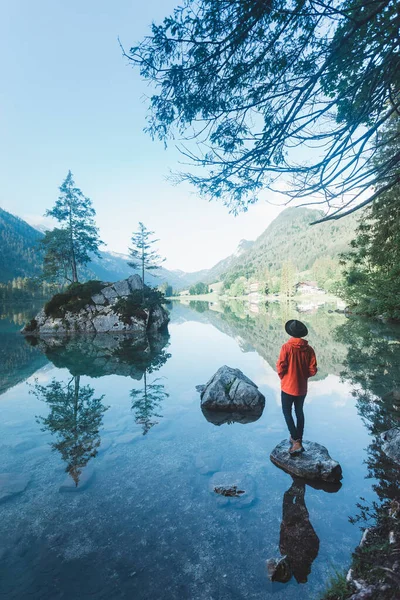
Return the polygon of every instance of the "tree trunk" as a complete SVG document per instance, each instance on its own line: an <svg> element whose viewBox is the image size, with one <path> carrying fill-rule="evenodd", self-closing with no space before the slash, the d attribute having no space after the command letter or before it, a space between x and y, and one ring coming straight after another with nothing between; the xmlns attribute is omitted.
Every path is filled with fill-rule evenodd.
<svg viewBox="0 0 400 600"><path fill-rule="evenodd" d="M69 206L69 223L70 243L71 259L72 279L72 283L78 283L76 260L75 256L73 239L72 220L72 215L71 206Z"/></svg>
<svg viewBox="0 0 400 600"><path fill-rule="evenodd" d="M142 246L142 302L144 306L144 304L145 296L144 298L145 286L144 278L145 274L145 262L144 249Z"/></svg>

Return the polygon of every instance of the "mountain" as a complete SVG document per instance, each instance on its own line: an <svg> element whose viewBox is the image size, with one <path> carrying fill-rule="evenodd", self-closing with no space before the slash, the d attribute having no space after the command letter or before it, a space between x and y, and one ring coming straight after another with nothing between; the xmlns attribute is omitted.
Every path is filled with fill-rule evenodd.
<svg viewBox="0 0 400 600"><path fill-rule="evenodd" d="M126 263L131 259L123 253L109 252L100 252L101 258L95 256L92 261L87 267L96 279L107 281L117 281L131 275L136 272ZM162 267L156 271L157 275L145 274L145 282L153 286L156 286L163 282L167 282L175 289L182 289L190 285L189 281L185 278L185 274L181 271L171 271Z"/></svg>
<svg viewBox="0 0 400 600"><path fill-rule="evenodd" d="M195 273L185 273L185 278L190 280L194 283L201 281L212 283L219 279L223 279L230 283L240 276L250 277L268 269L271 275L275 276L279 275L284 262L291 261L299 272L310 270L318 259L331 259L337 262L340 254L348 249L358 223L360 213L355 213L337 221L331 221L311 226L310 223L323 217L324 213L318 210L302 207L298 208L288 208L281 212L278 216L254 242L242 241L234 254L221 261L209 270Z"/></svg>
<svg viewBox="0 0 400 600"><path fill-rule="evenodd" d="M41 258L38 254L37 249L37 243L43 235L24 221L0 208L0 282L4 283L18 277L28 277L38 275L41 270Z"/></svg>
<svg viewBox="0 0 400 600"><path fill-rule="evenodd" d="M42 266L42 256L38 244L44 234L42 226L33 227L23 220L0 208L0 283L5 283L19 277L32 277L40 275ZM95 278L105 281L117 281L135 273L127 264L129 257L123 254L104 251L100 253L101 258L94 256L92 262L85 267L82 274L83 279ZM176 289L182 289L190 285L189 281L185 279L185 274L180 271L176 272L161 268L157 273L157 277L153 275L146 275L146 282L156 286L166 281Z"/></svg>
<svg viewBox="0 0 400 600"><path fill-rule="evenodd" d="M181 271L182 280L188 281L190 286L201 281L209 284L218 281L224 273L228 272L234 265L239 258L251 249L255 242L243 239L241 240L234 253L226 258L217 263L212 268L190 273Z"/></svg>

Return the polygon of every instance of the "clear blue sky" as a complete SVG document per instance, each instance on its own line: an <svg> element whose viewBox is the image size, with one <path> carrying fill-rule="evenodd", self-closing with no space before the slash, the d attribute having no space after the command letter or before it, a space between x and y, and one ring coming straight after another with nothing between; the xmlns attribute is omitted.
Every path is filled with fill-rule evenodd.
<svg viewBox="0 0 400 600"><path fill-rule="evenodd" d="M117 0L69 0L65 2L54 0L2 0L1 5L0 32L0 167L1 173L0 206L32 222L39 222L45 210L53 205L58 193L58 188L70 168L74 174L76 183L94 203L101 235L111 251L126 252L132 232L141 220L160 237L159 249L167 259L166 267L190 271L208 267L231 253L242 238L255 239L278 213L277 208L263 202L237 218L230 216L222 205L198 198L195 191L184 185L173 187L166 179L169 171L178 168L178 154L173 145L167 149L144 133L146 106L144 95L149 92L146 84L121 55L117 36L128 49L146 34L152 21L159 21L173 9L179 0Z"/></svg>

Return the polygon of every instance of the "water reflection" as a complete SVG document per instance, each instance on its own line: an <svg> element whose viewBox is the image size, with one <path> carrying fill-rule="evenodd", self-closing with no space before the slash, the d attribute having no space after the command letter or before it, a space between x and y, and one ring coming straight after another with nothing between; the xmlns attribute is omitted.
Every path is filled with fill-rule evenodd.
<svg viewBox="0 0 400 600"><path fill-rule="evenodd" d="M322 482L310 482L293 476L290 488L284 494L282 508L282 518L280 530L280 538L279 549L283 558L277 560L272 559L267 562L271 580L276 582L287 583L294 577L297 583L307 583L311 570L312 565L318 554L320 541L310 521L308 512L305 502L306 485L328 492L337 492L341 487L341 483L329 484Z"/></svg>
<svg viewBox="0 0 400 600"><path fill-rule="evenodd" d="M228 303L221 303L213 305L206 302L190 301L190 307L196 311L198 320L211 323L218 329L236 340L243 352L255 351L266 360L274 370L279 349L287 337L284 331L284 323L290 318L304 319L297 310L296 304L291 302L285 303L272 302L268 304L259 303L255 312L254 306L239 300L233 300ZM342 366L347 354L347 340L335 338L332 333L345 319L342 315L324 310L307 314L308 337L316 352L318 360L318 372L313 381L323 380L330 374L340 375ZM182 313L189 310L181 305L173 309Z"/></svg>
<svg viewBox="0 0 400 600"><path fill-rule="evenodd" d="M99 432L102 425L103 415L108 409L103 403L104 396L94 398L94 390L90 385L80 386L80 376L74 376L66 385L54 379L47 385L41 385L36 381L32 391L37 398L47 404L50 410L46 417L37 417L37 421L43 426L41 431L50 431L57 439L51 443L52 449L59 452L62 459L67 465L65 469L74 482L77 488L82 471L89 461L97 455L101 441Z"/></svg>
<svg viewBox="0 0 400 600"><path fill-rule="evenodd" d="M246 424L254 422L258 420L261 416L265 407L260 408L260 410L256 412L230 412L211 410L201 407L202 412L207 421L217 426L220 426L224 424L230 424L237 423Z"/></svg>
<svg viewBox="0 0 400 600"><path fill-rule="evenodd" d="M8 390L27 378L40 368L46 364L47 360L38 349L32 347L27 345L23 337L19 332L23 324L29 320L38 310L37 306L31 305L19 308L12 306L1 306L0 325L0 394L4 393Z"/></svg>
<svg viewBox="0 0 400 600"><path fill-rule="evenodd" d="M42 431L49 431L56 437L56 441L51 444L52 448L58 451L66 465L66 471L78 487L82 471L92 458L96 457L101 442L100 433L103 416L107 409L102 402L104 395L94 399L95 389L88 385L81 387L80 376L101 377L107 375L120 375L143 381L143 390L133 389L130 394L136 423L141 425L144 436L155 425L162 416L159 412L162 401L169 396L159 378L149 383L148 375L159 369L171 356L166 350L169 338L168 334L146 337L105 335L79 336L65 339L56 337L36 338L27 338L28 343L41 350L50 361L58 368L67 368L73 377L66 385L54 379L46 387L36 382L32 390L35 396L48 404L50 411L47 417L37 417L38 421L43 425Z"/></svg>
<svg viewBox="0 0 400 600"><path fill-rule="evenodd" d="M145 371L143 378L143 389L133 389L130 394L132 399L132 410L135 415L135 422L142 426L143 435L147 434L151 428L159 422L157 419L163 418L159 413L159 409L162 403L169 395L165 390L164 385L160 383L161 379L156 377L150 384L147 379L147 371Z"/></svg>
<svg viewBox="0 0 400 600"><path fill-rule="evenodd" d="M382 518L385 525L390 527L390 522L387 518L387 511L393 503L400 503L400 473L399 466L392 462L383 452L380 434L389 429L400 426L400 327L373 323L360 319L353 319L336 330L336 338L347 343L348 351L341 377L353 385L353 395L357 401L357 408L373 439L367 449L367 457L368 477L376 481L373 488L377 495L378 501L369 506L359 503L359 514L351 520L364 523L370 519L381 521Z"/></svg>
<svg viewBox="0 0 400 600"><path fill-rule="evenodd" d="M146 371L151 372L161 367L172 356L165 351L169 340L168 333L140 337L120 334L114 336L110 334L100 334L93 336L77 336L69 338L56 337L36 338L27 338L28 343L36 345L56 367L68 369L72 375L84 375L95 378L111 375L118 375L140 380Z"/></svg>

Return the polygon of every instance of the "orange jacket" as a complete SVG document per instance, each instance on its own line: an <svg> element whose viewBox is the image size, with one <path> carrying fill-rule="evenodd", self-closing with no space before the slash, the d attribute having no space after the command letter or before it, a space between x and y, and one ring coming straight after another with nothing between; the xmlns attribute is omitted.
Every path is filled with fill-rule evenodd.
<svg viewBox="0 0 400 600"><path fill-rule="evenodd" d="M278 360L276 365L278 374L281 380L281 390L291 395L298 396L305 395L307 391L308 378L317 374L317 363L315 353L312 347L308 345L307 341L301 338L292 338L282 346Z"/></svg>

